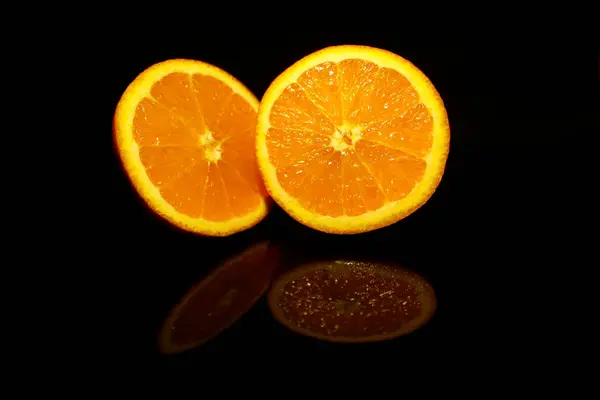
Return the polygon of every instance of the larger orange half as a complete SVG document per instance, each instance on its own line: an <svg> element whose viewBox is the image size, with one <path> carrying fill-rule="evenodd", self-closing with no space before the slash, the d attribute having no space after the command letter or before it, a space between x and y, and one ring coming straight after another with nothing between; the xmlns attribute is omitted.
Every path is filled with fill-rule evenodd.
<svg viewBox="0 0 600 400"><path fill-rule="evenodd" d="M199 61L176 59L156 64L143 72L129 85L117 106L114 121L115 142L124 167L134 187L150 207L161 216L182 229L213 236L226 236L248 228L256 224L267 214L268 196L257 168L255 154L255 132L258 103L257 99L243 84L221 69Z"/></svg>
<svg viewBox="0 0 600 400"><path fill-rule="evenodd" d="M257 150L258 162L268 191L278 204L297 220L310 227L329 233L348 234L369 231L394 223L412 213L427 201L436 189L442 177L449 149L450 133L447 115L441 98L429 79L416 67L404 58L384 50L361 46L337 46L318 51L297 62L280 75L270 86L261 101L257 130Z"/></svg>

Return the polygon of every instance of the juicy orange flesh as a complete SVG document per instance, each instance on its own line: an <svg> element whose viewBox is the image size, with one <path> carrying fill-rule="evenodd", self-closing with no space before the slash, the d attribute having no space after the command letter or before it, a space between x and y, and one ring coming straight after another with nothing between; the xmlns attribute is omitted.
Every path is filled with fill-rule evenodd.
<svg viewBox="0 0 600 400"><path fill-rule="evenodd" d="M426 282L409 273L382 266L363 263L347 262L339 265L332 265L315 268L296 275L285 284L278 296L276 304L281 316L293 325L323 336L334 337L365 337L388 334L401 331L405 328L406 324L422 316L423 302L431 300L423 295Z"/></svg>
<svg viewBox="0 0 600 400"><path fill-rule="evenodd" d="M274 264L266 259L271 253L266 251L266 247L260 247L252 252L242 255L240 259L222 267L214 273L214 277L203 285L197 287L194 293L180 311L178 316L171 327L171 343L177 345L183 345L209 339L231 324L235 320L245 313L264 292L273 273Z"/></svg>
<svg viewBox="0 0 600 400"><path fill-rule="evenodd" d="M266 193L259 174L254 155L254 135L256 123L256 112L241 96L233 92L231 88L214 77L197 74L172 73L154 84L148 97L144 98L137 107L133 123L134 138L139 146L140 158L152 183L157 187L164 199L178 211L191 217L215 221L223 221L238 216L242 216L255 209Z"/></svg>
<svg viewBox="0 0 600 400"><path fill-rule="evenodd" d="M349 59L338 63L326 62L308 70L294 83L288 86L272 106L270 117L270 128L267 133L267 147L271 163L275 166L278 180L284 189L305 207L315 213L334 217L343 215L356 216L382 207L385 203L399 200L408 195L420 180L426 167L425 156L431 151L433 122L427 107L420 102L419 95L407 79L397 71L363 60ZM337 135L343 144L340 149L332 145L332 138ZM353 139L352 130L358 132Z"/></svg>

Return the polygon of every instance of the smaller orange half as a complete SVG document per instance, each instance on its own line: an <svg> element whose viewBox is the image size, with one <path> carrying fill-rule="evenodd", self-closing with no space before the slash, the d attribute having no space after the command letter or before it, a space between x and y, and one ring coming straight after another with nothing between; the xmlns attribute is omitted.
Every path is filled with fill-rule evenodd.
<svg viewBox="0 0 600 400"><path fill-rule="evenodd" d="M114 118L114 133L116 146L126 172L137 192L154 211L173 224L183 229L210 236L225 236L250 228L264 218L268 211L268 195L259 173L255 157L255 129L257 116L258 100L241 82L217 67L195 60L175 59L155 64L140 74L127 88L117 106Z"/></svg>

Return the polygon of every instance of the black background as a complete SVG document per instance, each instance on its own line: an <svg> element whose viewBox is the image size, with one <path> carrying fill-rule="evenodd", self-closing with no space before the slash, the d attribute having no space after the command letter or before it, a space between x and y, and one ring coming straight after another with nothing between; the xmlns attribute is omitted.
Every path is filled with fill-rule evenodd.
<svg viewBox="0 0 600 400"><path fill-rule="evenodd" d="M223 354L230 358L242 358L249 354L274 357L280 362L292 359L291 354L330 353L417 356L427 351L459 353L464 357L484 354L551 357L539 339L560 336L567 330L577 330L581 321L571 289L585 279L574 243L588 217L582 214L593 185L586 172L591 166L590 149L593 135L598 133L598 55L583 43L540 38L487 40L446 35L413 39L402 33L321 33L281 34L258 41L253 37L211 38L210 42L201 40L130 46L109 69L112 114L122 92L139 73L154 63L172 58L193 58L217 65L240 79L259 99L273 79L298 59L324 47L339 44L362 44L387 49L409 59L429 77L445 102L451 127L451 150L442 184L427 204L405 220L376 232L350 236L327 235L299 225L277 207L259 226L228 238L205 238L177 230L151 213L141 202L120 167L115 151L110 150L110 240L114 288L109 295L118 305L109 317L119 348L115 359L149 368L205 365L211 354ZM166 314L195 282L211 271L218 262L265 238L272 242L290 263L330 257L383 259L400 263L423 274L435 286L440 308L428 325L406 338L370 345L335 345L304 338L284 330L271 317L263 300L231 328L198 350L167 358L157 354L156 335ZM111 141L107 115L106 138Z"/></svg>

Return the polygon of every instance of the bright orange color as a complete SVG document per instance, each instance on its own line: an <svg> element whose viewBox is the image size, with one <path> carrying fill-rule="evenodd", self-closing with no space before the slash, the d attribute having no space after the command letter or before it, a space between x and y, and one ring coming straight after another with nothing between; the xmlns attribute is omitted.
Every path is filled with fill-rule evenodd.
<svg viewBox="0 0 600 400"><path fill-rule="evenodd" d="M184 229L208 235L222 236L234 233L254 225L266 215L268 197L258 170L254 153L257 100L242 84L220 69L198 61L186 60L171 60L152 66L141 74L128 88L118 105L115 117L115 132L118 150L126 170L138 192L154 210L171 222Z"/></svg>
<svg viewBox="0 0 600 400"><path fill-rule="evenodd" d="M377 263L354 261L337 261L333 262L319 262L299 267L277 279L269 293L269 306L276 319L291 330L304 335L335 342L370 342L390 339L413 332L427 322L435 312L437 301L433 290L427 281L412 271L396 266Z"/></svg>
<svg viewBox="0 0 600 400"><path fill-rule="evenodd" d="M274 247L270 247L268 242L262 242L247 249L239 255L229 260L191 289L178 303L170 313L164 324L159 336L159 346L162 353L177 353L194 348L208 341L230 326L250 309L261 296L266 292L276 265L278 255Z"/></svg>
<svg viewBox="0 0 600 400"><path fill-rule="evenodd" d="M449 127L443 103L428 79L413 65L399 56L382 50L358 46L338 46L316 52L294 64L274 81L263 98L259 111L257 146L259 165L271 196L293 217L310 227L332 233L359 233L388 225L408 215L426 202L437 186L442 176L449 147Z"/></svg>

